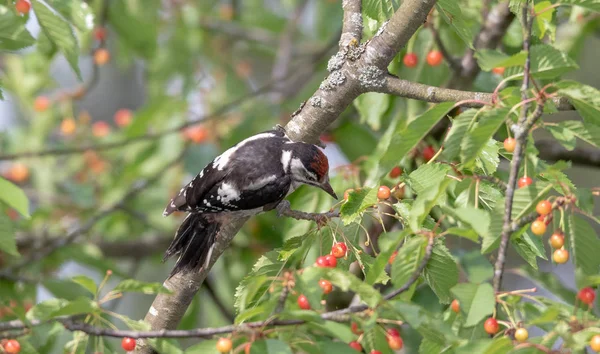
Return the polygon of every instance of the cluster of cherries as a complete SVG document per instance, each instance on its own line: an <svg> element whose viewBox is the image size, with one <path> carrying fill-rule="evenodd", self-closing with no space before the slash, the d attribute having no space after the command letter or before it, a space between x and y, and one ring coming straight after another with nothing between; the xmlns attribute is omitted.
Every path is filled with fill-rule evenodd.
<svg viewBox="0 0 600 354"><path fill-rule="evenodd" d="M426 60L429 65L433 67L438 66L443 62L443 56L440 50L432 50L426 55ZM404 65L409 68L415 68L418 64L418 55L412 52L406 54L403 59Z"/></svg>
<svg viewBox="0 0 600 354"><path fill-rule="evenodd" d="M393 350L400 350L403 346L403 341L398 330L395 328L388 328L386 331L386 338L389 347ZM359 352L363 351L362 345L357 341L353 341L348 344L351 348ZM364 332L360 330L356 322L351 322L351 331L355 334L360 336ZM373 349L369 354L381 354L381 351Z"/></svg>

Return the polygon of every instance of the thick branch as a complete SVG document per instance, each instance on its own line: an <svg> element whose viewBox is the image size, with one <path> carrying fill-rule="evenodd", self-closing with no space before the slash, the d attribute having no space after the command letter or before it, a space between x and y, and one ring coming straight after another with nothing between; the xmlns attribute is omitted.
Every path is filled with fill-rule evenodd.
<svg viewBox="0 0 600 354"><path fill-rule="evenodd" d="M340 50L342 50L353 42L360 43L362 38L363 25L363 21L361 9L362 0L347 0L342 2L344 12L342 32L339 43Z"/></svg>

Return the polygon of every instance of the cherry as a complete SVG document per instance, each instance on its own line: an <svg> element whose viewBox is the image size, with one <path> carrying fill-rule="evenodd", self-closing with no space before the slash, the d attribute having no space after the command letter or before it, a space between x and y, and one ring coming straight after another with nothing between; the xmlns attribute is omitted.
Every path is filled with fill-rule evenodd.
<svg viewBox="0 0 600 354"><path fill-rule="evenodd" d="M341 258L345 256L347 252L347 247L345 243L343 242L337 242L339 243L335 243L332 247L331 254L337 258Z"/></svg>
<svg viewBox="0 0 600 354"><path fill-rule="evenodd" d="M524 176L518 180L518 186L519 188L523 188L524 187L532 184L533 182L533 181L530 177L526 176Z"/></svg>
<svg viewBox="0 0 600 354"><path fill-rule="evenodd" d="M325 257L326 256L321 256L317 258L315 265L318 267L324 268L329 266L329 263Z"/></svg>
<svg viewBox="0 0 600 354"><path fill-rule="evenodd" d="M20 344L17 340L13 339L10 339L5 342L3 346L4 347L4 351L9 354L17 354L19 353L21 348Z"/></svg>
<svg viewBox="0 0 600 354"><path fill-rule="evenodd" d="M344 193L344 200L347 201L350 193L354 191L354 189L347 189Z"/></svg>
<svg viewBox="0 0 600 354"><path fill-rule="evenodd" d="M456 299L454 299L451 304L451 308L455 313L459 313L460 311L460 305L458 300Z"/></svg>
<svg viewBox="0 0 600 354"><path fill-rule="evenodd" d="M516 144L516 139L509 137L504 140L504 148L507 152L511 153L515 150Z"/></svg>
<svg viewBox="0 0 600 354"><path fill-rule="evenodd" d="M104 65L109 62L110 58L110 53L107 49L103 48L98 48L94 53L93 57L94 61L95 64L100 66Z"/></svg>
<svg viewBox="0 0 600 354"><path fill-rule="evenodd" d="M353 341L349 343L349 346L353 349L357 351L362 352L362 346L357 341Z"/></svg>
<svg viewBox="0 0 600 354"><path fill-rule="evenodd" d="M327 255L326 254L325 259L327 263L327 267L334 268L337 266L337 259L335 256L331 255Z"/></svg>
<svg viewBox="0 0 600 354"><path fill-rule="evenodd" d="M398 253L398 251L394 251L390 257L388 261L388 262L390 265L393 264L394 261Z"/></svg>
<svg viewBox="0 0 600 354"><path fill-rule="evenodd" d="M76 123L74 119L72 118L66 118L61 122L60 129L61 133L66 136L72 135L76 130Z"/></svg>
<svg viewBox="0 0 600 354"><path fill-rule="evenodd" d="M551 203L547 200L543 200L539 202L536 207L536 212L540 215L547 215L551 213L552 209L552 203Z"/></svg>
<svg viewBox="0 0 600 354"><path fill-rule="evenodd" d="M580 300L584 303L590 306L593 304L596 296L595 291L590 287L587 287L583 288L579 291L577 296L579 300Z"/></svg>
<svg viewBox="0 0 600 354"><path fill-rule="evenodd" d="M413 68L417 66L418 64L418 56L414 53L408 53L404 56L403 61L404 65L409 68Z"/></svg>
<svg viewBox="0 0 600 354"><path fill-rule="evenodd" d="M387 339L388 344L391 349L394 350L398 350L402 348L403 346L403 341L401 337L399 336L388 336Z"/></svg>
<svg viewBox="0 0 600 354"><path fill-rule="evenodd" d="M437 66L441 64L443 60L443 56L441 52L438 50L431 50L427 55L427 59L426 57L427 63L431 66Z"/></svg>
<svg viewBox="0 0 600 354"><path fill-rule="evenodd" d="M186 139L193 142L194 143L199 144L203 142L207 139L208 135L208 131L205 127L200 125L195 125L197 126L192 126L185 129L183 133L185 139Z"/></svg>
<svg viewBox="0 0 600 354"><path fill-rule="evenodd" d="M116 124L120 127L124 127L130 124L133 116L131 111L127 109L118 109L120 110L116 111L113 118Z"/></svg>
<svg viewBox="0 0 600 354"><path fill-rule="evenodd" d="M106 39L107 33L106 29L103 27L96 27L93 32L94 38L98 41L103 41Z"/></svg>
<svg viewBox="0 0 600 354"><path fill-rule="evenodd" d="M535 220L531 225L531 230L535 235L539 236L543 235L546 231L547 228L545 222L539 220Z"/></svg>
<svg viewBox="0 0 600 354"><path fill-rule="evenodd" d="M397 186L394 191L393 194L394 197L399 200L403 199L405 195L405 190L404 186L400 187Z"/></svg>
<svg viewBox="0 0 600 354"><path fill-rule="evenodd" d="M563 264L567 262L569 258L569 252L565 249L556 249L553 254L553 261L559 264Z"/></svg>
<svg viewBox="0 0 600 354"><path fill-rule="evenodd" d="M382 200L388 199L391 195L391 191L389 187L381 185L378 190L377 197Z"/></svg>
<svg viewBox="0 0 600 354"><path fill-rule="evenodd" d="M29 177L29 168L24 164L20 163L16 163L11 165L8 171L7 170L6 178L14 182L19 183L25 182Z"/></svg>
<svg viewBox="0 0 600 354"><path fill-rule="evenodd" d="M319 285L323 290L324 294L328 294L332 292L333 288L332 283L329 281L324 279L320 279L322 280L319 280Z"/></svg>
<svg viewBox="0 0 600 354"><path fill-rule="evenodd" d="M600 334L593 336L590 341L589 344L592 350L593 350L596 352L600 352Z"/></svg>
<svg viewBox="0 0 600 354"><path fill-rule="evenodd" d="M17 0L15 7L17 12L23 15L28 14L31 8L31 4L26 0Z"/></svg>
<svg viewBox="0 0 600 354"><path fill-rule="evenodd" d="M360 335L364 332L360 330L356 322L352 322L351 325L351 330L353 334Z"/></svg>
<svg viewBox="0 0 600 354"><path fill-rule="evenodd" d="M525 342L528 338L529 334L528 335L528 330L524 328L518 328L515 332L514 336L517 341L523 343L521 342Z"/></svg>
<svg viewBox="0 0 600 354"><path fill-rule="evenodd" d="M403 172L401 168L398 166L396 166L390 171L389 176L391 178L395 178L399 177L402 173Z"/></svg>
<svg viewBox="0 0 600 354"><path fill-rule="evenodd" d="M245 354L250 354L251 350L252 343L251 342L247 342L244 348L244 350Z"/></svg>
<svg viewBox="0 0 600 354"><path fill-rule="evenodd" d="M488 318L484 323L484 330L489 334L496 334L499 330L499 325L496 319L494 318Z"/></svg>
<svg viewBox="0 0 600 354"><path fill-rule="evenodd" d="M232 343L231 339L227 338L219 338L216 344L216 348L218 352L222 353L226 353L229 352L232 348Z"/></svg>
<svg viewBox="0 0 600 354"><path fill-rule="evenodd" d="M97 137L104 137L110 134L111 129L108 123L107 123L103 121L99 121L92 124L92 134Z"/></svg>
<svg viewBox="0 0 600 354"><path fill-rule="evenodd" d="M436 154L436 150L431 146L427 146L422 152L422 156L425 161L426 162L430 161L435 155Z"/></svg>
<svg viewBox="0 0 600 354"><path fill-rule="evenodd" d="M121 344L122 348L126 351L132 351L135 349L136 345L136 340L132 338L126 337L125 336L122 340Z"/></svg>
<svg viewBox="0 0 600 354"><path fill-rule="evenodd" d="M35 98L33 107L35 111L39 112L43 112L47 110L50 106L51 102L49 98L45 96L39 96Z"/></svg>
<svg viewBox="0 0 600 354"><path fill-rule="evenodd" d="M312 309L311 308L310 303L305 295L300 295L297 300L297 302L300 308L306 310Z"/></svg>
<svg viewBox="0 0 600 354"><path fill-rule="evenodd" d="M400 337L400 332L395 328L388 328L386 332L387 332L388 336L396 337Z"/></svg>
<svg viewBox="0 0 600 354"><path fill-rule="evenodd" d="M492 69L492 72L495 74L499 75L503 75L505 71L505 67L496 67Z"/></svg>
<svg viewBox="0 0 600 354"><path fill-rule="evenodd" d="M563 247L565 242L565 239L564 234L558 231L552 234L549 240L551 247L555 249L559 249Z"/></svg>
<svg viewBox="0 0 600 354"><path fill-rule="evenodd" d="M374 350L371 350L370 354L382 354L382 352L378 350L372 349Z"/></svg>

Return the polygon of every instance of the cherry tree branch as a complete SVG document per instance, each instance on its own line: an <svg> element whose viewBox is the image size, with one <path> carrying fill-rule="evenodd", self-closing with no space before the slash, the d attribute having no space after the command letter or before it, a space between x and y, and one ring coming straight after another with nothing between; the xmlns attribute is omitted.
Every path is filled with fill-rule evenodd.
<svg viewBox="0 0 600 354"><path fill-rule="evenodd" d="M340 37L339 44L340 50L342 50L354 41L361 43L363 27L362 10L362 0L347 0L342 2L342 5L344 13L342 33Z"/></svg>

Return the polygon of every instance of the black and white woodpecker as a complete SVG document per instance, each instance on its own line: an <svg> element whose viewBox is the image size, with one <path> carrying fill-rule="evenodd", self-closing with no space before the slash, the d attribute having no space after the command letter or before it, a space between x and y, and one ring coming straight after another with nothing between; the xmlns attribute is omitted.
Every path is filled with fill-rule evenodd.
<svg viewBox="0 0 600 354"><path fill-rule="evenodd" d="M255 215L261 212L272 210L287 196L302 184L311 185L322 189L333 197L338 199L329 182L328 170L329 166L327 156L316 146L308 143L291 141L281 126L272 130L263 132L245 139L218 156L184 187L180 191L169 203L163 213L165 217L178 210L189 213L179 227L171 244L165 254L164 259L177 255L178 259L172 271L171 276L184 269L193 270L207 265L210 260L216 237L222 225L236 218Z"/></svg>

